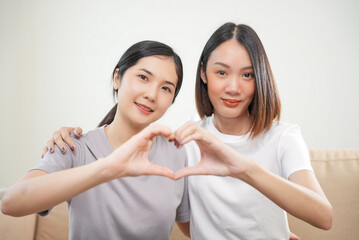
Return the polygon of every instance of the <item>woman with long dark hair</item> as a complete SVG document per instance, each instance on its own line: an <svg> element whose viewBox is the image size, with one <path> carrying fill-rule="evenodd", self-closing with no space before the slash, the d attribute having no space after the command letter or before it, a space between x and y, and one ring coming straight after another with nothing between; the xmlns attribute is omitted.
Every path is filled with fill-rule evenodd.
<svg viewBox="0 0 359 240"><path fill-rule="evenodd" d="M189 211L187 180L173 181L174 172L186 166L187 160L185 151L176 149L168 140L172 134L169 128L151 123L159 119L173 102L180 89L183 75L181 59L168 45L153 41L143 41L131 46L120 59L113 72L113 88L118 102L95 130L90 131L78 139L73 138L76 152L55 147L54 154L46 154L40 164L32 169L17 183L6 191L2 201L1 210L5 215L20 216L38 212L42 215L46 215L52 207L64 201L68 201L70 220L70 239L149 239L169 239L173 224L176 220L180 227L188 225Z"/></svg>

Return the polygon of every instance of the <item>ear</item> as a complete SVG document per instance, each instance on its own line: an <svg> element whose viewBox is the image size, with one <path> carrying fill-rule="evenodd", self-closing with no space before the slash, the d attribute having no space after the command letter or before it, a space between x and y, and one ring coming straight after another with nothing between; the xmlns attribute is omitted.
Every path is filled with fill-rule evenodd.
<svg viewBox="0 0 359 240"><path fill-rule="evenodd" d="M116 68L116 69L113 76L113 86L114 90L118 90L120 85L119 80L120 82L120 79L118 75L119 68Z"/></svg>
<svg viewBox="0 0 359 240"><path fill-rule="evenodd" d="M207 80L205 72L203 68L203 61L201 64L201 68L200 72L201 70L200 74L201 78L205 85L206 83L207 85Z"/></svg>

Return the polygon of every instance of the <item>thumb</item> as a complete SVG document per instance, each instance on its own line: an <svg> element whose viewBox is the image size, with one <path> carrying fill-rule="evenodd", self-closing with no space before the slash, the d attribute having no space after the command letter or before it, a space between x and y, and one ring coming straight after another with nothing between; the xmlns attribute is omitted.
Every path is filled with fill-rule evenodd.
<svg viewBox="0 0 359 240"><path fill-rule="evenodd" d="M208 175L208 174L204 169L197 165L196 166L186 167L183 168L177 171L174 175L174 179L177 180L184 177L194 175Z"/></svg>
<svg viewBox="0 0 359 240"><path fill-rule="evenodd" d="M156 175L166 177L172 179L174 179L174 173L169 168L160 166L155 164L152 164L151 162L149 169L148 167L147 175Z"/></svg>

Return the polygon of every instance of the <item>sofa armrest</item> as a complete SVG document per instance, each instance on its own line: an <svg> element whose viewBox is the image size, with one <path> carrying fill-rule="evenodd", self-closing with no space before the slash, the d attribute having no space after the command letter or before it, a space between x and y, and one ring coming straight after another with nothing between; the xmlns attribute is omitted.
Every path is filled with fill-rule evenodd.
<svg viewBox="0 0 359 240"><path fill-rule="evenodd" d="M317 240L324 239L328 240L347 239L356 239L359 235L359 179L359 149L355 150L310 150L311 162L316 176L333 208L334 212L333 225L331 229L327 231L321 230L314 227L288 214L288 218L291 231L303 239L308 240Z"/></svg>

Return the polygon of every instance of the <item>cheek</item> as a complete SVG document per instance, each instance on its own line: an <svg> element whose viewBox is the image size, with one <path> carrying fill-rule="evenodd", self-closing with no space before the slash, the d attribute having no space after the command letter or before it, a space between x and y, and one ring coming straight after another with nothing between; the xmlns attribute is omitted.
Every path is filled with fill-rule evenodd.
<svg viewBox="0 0 359 240"><path fill-rule="evenodd" d="M251 87L251 96L253 100L253 98L256 90L256 86L255 82L254 82Z"/></svg>
<svg viewBox="0 0 359 240"><path fill-rule="evenodd" d="M167 94L164 95L160 97L159 101L158 101L161 106L162 111L164 111L164 112L171 106L173 99L173 95Z"/></svg>
<svg viewBox="0 0 359 240"><path fill-rule="evenodd" d="M222 87L218 84L216 84L216 81L212 81L207 84L208 95L213 105L213 101L214 103L215 101L220 95L222 91Z"/></svg>
<svg viewBox="0 0 359 240"><path fill-rule="evenodd" d="M243 87L243 89L246 94L248 98L253 98L254 96L256 85L255 86L255 81L253 81L246 83Z"/></svg>

